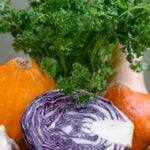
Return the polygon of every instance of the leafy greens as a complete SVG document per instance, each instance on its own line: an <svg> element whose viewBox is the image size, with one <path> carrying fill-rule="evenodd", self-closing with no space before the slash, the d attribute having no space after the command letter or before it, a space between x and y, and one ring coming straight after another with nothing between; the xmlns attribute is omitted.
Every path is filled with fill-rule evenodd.
<svg viewBox="0 0 150 150"><path fill-rule="evenodd" d="M27 54L28 54L38 62L48 75L54 77L58 82L58 88L63 88L65 93L71 94L74 89L86 89L96 93L102 92L106 87L105 82L112 72L112 65L111 63L114 56L113 54L115 47L118 42L124 46L122 50L127 54L127 60L132 63L131 67L139 72L143 68L150 68L149 65L143 65L143 62L135 61L134 57L141 57L150 45L150 0L74 0L29 0L30 7L27 9L14 9L11 4L11 0L0 0L0 32L4 33L9 32L14 38L13 45L16 51L22 51Z"/></svg>

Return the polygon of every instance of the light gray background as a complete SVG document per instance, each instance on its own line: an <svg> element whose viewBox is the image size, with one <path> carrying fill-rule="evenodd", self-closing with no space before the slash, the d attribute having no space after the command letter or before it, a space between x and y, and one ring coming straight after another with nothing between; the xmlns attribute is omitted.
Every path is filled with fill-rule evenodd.
<svg viewBox="0 0 150 150"><path fill-rule="evenodd" d="M8 34L0 34L0 64L4 63L9 60L9 59L14 57L17 56L23 55L22 53L18 53L16 54L13 49L12 46L12 41L13 41L12 37ZM12 0L12 3L15 8L27 8L28 6L27 0ZM145 81L146 85L150 92L150 73L146 72L145 73ZM144 57L145 60L150 63L150 52L148 53L146 53Z"/></svg>

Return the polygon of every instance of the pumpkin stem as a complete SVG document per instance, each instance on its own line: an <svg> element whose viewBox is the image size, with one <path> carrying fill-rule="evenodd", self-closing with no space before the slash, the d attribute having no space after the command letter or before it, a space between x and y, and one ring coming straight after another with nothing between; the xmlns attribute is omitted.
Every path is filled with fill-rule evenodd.
<svg viewBox="0 0 150 150"><path fill-rule="evenodd" d="M130 88L135 91L144 93L148 93L148 92L145 85L144 80L144 72L140 72L140 73L134 71L128 66L130 65L128 61L126 60L126 56L121 50L122 46L121 44L117 44L117 45L114 52L114 56L112 61L112 65L114 70L112 76L109 78L107 83L108 87L115 85L115 86L121 84L127 85Z"/></svg>
<svg viewBox="0 0 150 150"><path fill-rule="evenodd" d="M27 57L17 57L15 62L17 67L19 68L28 69L32 67L32 63L31 58Z"/></svg>

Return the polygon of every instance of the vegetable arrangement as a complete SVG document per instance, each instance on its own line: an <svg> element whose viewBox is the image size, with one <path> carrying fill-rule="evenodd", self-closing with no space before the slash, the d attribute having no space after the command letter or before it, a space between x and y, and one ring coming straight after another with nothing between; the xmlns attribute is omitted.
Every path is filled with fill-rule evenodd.
<svg viewBox="0 0 150 150"><path fill-rule="evenodd" d="M35 61L34 61L29 58L22 58L18 57L18 58L10 60L9 62L0 66L0 89L1 87L0 94L0 98L1 96L0 103L0 124L3 124L6 128L8 135L15 140L20 143L21 139L22 141L22 136L20 126L20 121L22 113L26 107L32 100L32 99L46 91L49 90L55 89L55 84L53 80L54 79L49 79L42 71Z"/></svg>
<svg viewBox="0 0 150 150"><path fill-rule="evenodd" d="M128 63L125 59L125 55L119 51L116 55L116 58L114 62L114 66L118 68L117 69L108 81L108 89L104 95L104 96L112 101L121 111L125 113L134 124L135 126L133 142L133 146L132 146L131 150L145 150L150 144L150 94L147 94L147 91L144 82L143 72L139 73L134 72L129 68L129 64Z"/></svg>
<svg viewBox="0 0 150 150"><path fill-rule="evenodd" d="M106 89L106 80L112 72L111 62L113 57L112 53L117 42L120 42L124 46L122 50L127 54L128 61L132 63L133 68L137 69L138 71L144 68L149 69L149 65L146 65L136 60L134 62L134 57L139 57L143 55L146 48L150 47L150 26L149 22L150 8L150 0L132 0L128 1L122 0L47 0L29 0L30 5L29 9L17 10L12 7L9 0L1 0L0 7L0 32L9 32L14 37L14 41L13 45L16 51L22 51L28 54L37 61L48 74L56 79L59 88L63 88L65 93L70 94L75 89L86 89L98 94ZM85 102L82 97L80 103Z"/></svg>
<svg viewBox="0 0 150 150"><path fill-rule="evenodd" d="M11 5L10 0L0 0L0 33L10 33L14 38L13 45L16 51L22 51L34 58L46 73L55 80L60 91L54 91L37 98L27 109L23 117L22 124L26 139L32 149L38 149L36 145L49 149L54 147L59 150L62 145L66 146L64 138L68 141L71 137L61 137L62 129L56 127L54 132L46 132L48 127L50 127L62 121L59 117L59 113L65 115L69 109L68 104L75 113L78 106L82 106L80 110L84 112L85 107L88 113L91 102L96 107L100 103L107 101L95 96L106 90L106 83L109 77L114 74L119 70L117 64L114 66L115 57L117 53L121 51L125 53L125 58L132 69L139 72L145 69L150 70L150 66L141 60L140 58L150 45L150 0L132 0L128 1L122 0L40 0L29 0L29 9L14 9ZM127 87L124 88L129 91L132 98L126 107L123 103L127 98L128 94L123 92L124 97L118 99L116 105L134 122L135 126L133 145L133 150L141 150L149 144L149 119L148 112L148 105L144 108L145 103L148 104L149 95L140 105L133 105L137 113L142 109L146 112L141 114L141 121L146 126L137 126L137 116L138 114L130 114L128 107L135 103L140 103L134 100L141 94L134 93ZM106 136L98 136L99 129L97 132L98 139L105 139L107 142L102 144L100 141L96 148L93 144L87 146L82 145L84 149L105 149L109 140ZM119 111L109 102L98 109L92 107L90 111L95 110L101 114L99 109L105 108L109 105L112 114ZM112 145L108 149L113 150L119 148L124 149L131 144L117 143L117 139ZM119 112L121 119L116 126L117 130L122 129L121 126L123 120L131 125L127 119L122 119L126 116ZM53 120L45 119L47 127L43 128L41 120L46 114L51 116ZM128 85L128 80L123 81L112 77L112 83L107 86L116 84L116 80L122 84ZM103 120L98 126L104 129L103 127L109 127L111 121L107 121ZM77 116L78 121L84 120L82 112L78 115L73 115L70 120L74 120ZM74 100L73 91L78 89L83 89L91 92L78 92ZM56 148L54 143L55 135L59 135L60 141L58 140L59 147ZM105 94L114 102L114 94L109 94L109 87ZM84 139L84 134L79 131L79 140ZM46 141L51 134L53 138L51 144ZM71 149L77 142L69 142ZM122 44L122 48L116 50L117 44ZM54 111L54 107L59 108L60 105L60 111ZM86 138L90 137L94 134L89 132ZM30 130L29 124L31 123L31 133L25 132ZM139 143L135 142L135 139L142 139ZM116 97L121 94L116 90ZM57 92L60 97L53 97ZM140 132L143 127L146 133ZM32 123L28 115L33 117ZM108 113L106 109L104 116ZM45 104L41 109L40 105ZM39 113L35 108L39 108ZM34 132L39 134L34 136ZM82 123L77 125L81 127ZM144 88L139 92L143 92ZM65 103L63 105L60 100ZM55 113L57 114L55 121ZM102 119L101 115L98 119ZM128 135L124 137L132 137ZM89 141L91 144L91 137ZM115 136L119 138L121 136ZM68 127L66 131L68 132ZM115 135L113 131L111 132Z"/></svg>
<svg viewBox="0 0 150 150"><path fill-rule="evenodd" d="M84 91L78 91L74 92L72 96L67 96L63 94L58 90L48 92L36 98L32 103L26 110L23 116L22 121L22 126L26 141L29 143L31 149L36 150L90 150L124 150L131 146L132 142L133 125L124 114L117 109L110 101L101 97L97 97L94 99L90 99L87 104L81 105L76 104L76 100L77 96L81 93L87 93Z"/></svg>

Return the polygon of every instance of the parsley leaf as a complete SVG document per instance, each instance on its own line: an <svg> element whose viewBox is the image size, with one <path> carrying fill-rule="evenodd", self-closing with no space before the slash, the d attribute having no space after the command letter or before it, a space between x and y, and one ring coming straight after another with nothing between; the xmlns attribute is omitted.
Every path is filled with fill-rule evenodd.
<svg viewBox="0 0 150 150"><path fill-rule="evenodd" d="M71 94L74 89L84 89L92 91L95 95L105 90L106 86L106 81L113 71L112 62L115 45L119 42L123 45L122 51L127 54L127 59L131 64L131 68L139 72L143 69L150 69L149 65L139 61L136 59L143 55L146 50L150 47L150 0L29 0L30 7L27 9L23 9L17 10L12 7L10 0L0 0L0 32L3 33L9 32L14 38L13 45L16 51L22 51L27 54L28 54L38 62L48 75L54 77L57 81L58 87L62 89L67 94ZM79 101L84 102L83 99L87 96L80 96Z"/></svg>

